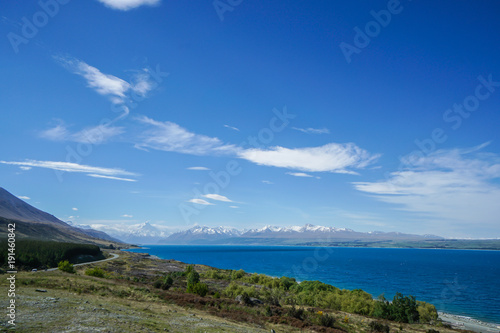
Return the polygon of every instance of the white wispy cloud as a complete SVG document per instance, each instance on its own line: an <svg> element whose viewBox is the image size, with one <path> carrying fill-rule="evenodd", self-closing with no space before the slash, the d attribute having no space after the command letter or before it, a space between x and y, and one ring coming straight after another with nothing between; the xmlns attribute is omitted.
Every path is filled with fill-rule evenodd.
<svg viewBox="0 0 500 333"><path fill-rule="evenodd" d="M236 131L240 131L241 130L237 128L232 126L226 125L223 126L225 127Z"/></svg>
<svg viewBox="0 0 500 333"><path fill-rule="evenodd" d="M49 129L45 130L40 133L40 137L50 140L55 141L63 141L67 139L70 135L65 124L61 121L58 121L60 122L55 126Z"/></svg>
<svg viewBox="0 0 500 333"><path fill-rule="evenodd" d="M33 167L24 166L20 166L20 169L26 171L33 169L31 168Z"/></svg>
<svg viewBox="0 0 500 333"><path fill-rule="evenodd" d="M118 10L127 11L144 5L149 6L153 6L157 5L162 1L160 0L97 0L102 3L106 6L110 8Z"/></svg>
<svg viewBox="0 0 500 333"><path fill-rule="evenodd" d="M500 186L494 181L500 177L500 159L498 155L478 152L486 145L482 145L471 149L460 149L440 150L426 156L403 161L407 168L403 170L393 172L384 180L373 182L353 182L355 188L360 191L371 194L377 199L388 203L395 204L397 209L408 211L435 218L439 221L457 221L465 223L498 223L498 217L500 213Z"/></svg>
<svg viewBox="0 0 500 333"><path fill-rule="evenodd" d="M21 167L34 167L50 169L65 172L85 173L93 177L114 179L119 180L136 181L132 179L118 178L115 176L138 176L138 174L117 168L107 168L91 166L68 162L49 161L27 160L23 162L9 161L0 161L1 164L13 165Z"/></svg>
<svg viewBox="0 0 500 333"><path fill-rule="evenodd" d="M327 134L331 132L326 128L318 128L320 129L312 128L302 128L292 127L292 129L303 132L303 133L312 134Z"/></svg>
<svg viewBox="0 0 500 333"><path fill-rule="evenodd" d="M237 209L240 207L238 206L229 206L230 208Z"/></svg>
<svg viewBox="0 0 500 333"><path fill-rule="evenodd" d="M239 157L260 165L272 166L311 172L323 172L346 173L354 174L357 173L349 169L361 169L373 163L379 156L371 154L352 143L343 144L331 143L324 146L292 149L277 146L269 149L249 149L238 152Z"/></svg>
<svg viewBox="0 0 500 333"><path fill-rule="evenodd" d="M100 125L89 127L77 132L71 133L64 122L60 121L57 125L44 131L40 132L39 136L46 139L54 141L71 141L81 143L86 143L98 145L107 142L112 138L124 133L125 131L123 127L119 127L107 125Z"/></svg>
<svg viewBox="0 0 500 333"><path fill-rule="evenodd" d="M30 200L31 198L27 196L16 196L20 199L25 200Z"/></svg>
<svg viewBox="0 0 500 333"><path fill-rule="evenodd" d="M229 202L233 202L233 201L226 197L218 194L205 194L207 195L203 195L203 197L214 200L219 201Z"/></svg>
<svg viewBox="0 0 500 333"><path fill-rule="evenodd" d="M111 126L101 125L96 125L98 126L89 127L83 130L73 134L71 137L73 141L82 143L99 144L103 143L114 137L124 133L124 128L122 127Z"/></svg>
<svg viewBox="0 0 500 333"><path fill-rule="evenodd" d="M273 182L266 180L262 180L262 183L269 184L275 184Z"/></svg>
<svg viewBox="0 0 500 333"><path fill-rule="evenodd" d="M55 56L54 58L62 64L66 68L73 73L79 75L85 79L88 87L94 90L101 95L106 96L115 104L121 104L126 102L128 98L127 94L133 93L141 97L145 97L150 90L152 89L153 85L151 77L146 69L140 71L136 71L130 82L113 75L103 73L98 69L78 59L69 57Z"/></svg>
<svg viewBox="0 0 500 333"><path fill-rule="evenodd" d="M73 207L72 210L74 211L78 211L78 208Z"/></svg>
<svg viewBox="0 0 500 333"><path fill-rule="evenodd" d="M191 170L206 171L210 170L209 168L205 167L198 166L196 167L188 167L187 170Z"/></svg>
<svg viewBox="0 0 500 333"><path fill-rule="evenodd" d="M301 172L287 172L286 174L291 176L300 177L314 177L307 173Z"/></svg>
<svg viewBox="0 0 500 333"><path fill-rule="evenodd" d="M141 134L140 142L135 145L136 148L143 149L152 149L198 155L224 154L231 153L237 148L233 145L227 145L217 138L211 137L190 132L177 124L168 121L164 122L156 121L150 118L144 116L136 119L149 128Z"/></svg>
<svg viewBox="0 0 500 333"><path fill-rule="evenodd" d="M120 217L129 218L133 218L133 216L128 214L124 214Z"/></svg>
<svg viewBox="0 0 500 333"><path fill-rule="evenodd" d="M109 176L97 174L88 174L86 175L92 177L96 178L100 178L107 179L124 181L131 182L136 182L137 180L135 179L125 178L113 176Z"/></svg>
<svg viewBox="0 0 500 333"><path fill-rule="evenodd" d="M203 199L195 198L193 199L188 200L188 202L189 202L202 205L215 205Z"/></svg>

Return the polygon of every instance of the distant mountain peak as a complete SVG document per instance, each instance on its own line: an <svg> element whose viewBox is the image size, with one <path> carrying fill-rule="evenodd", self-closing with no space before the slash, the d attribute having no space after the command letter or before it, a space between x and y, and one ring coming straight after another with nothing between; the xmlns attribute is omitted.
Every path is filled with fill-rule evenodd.
<svg viewBox="0 0 500 333"><path fill-rule="evenodd" d="M318 242L322 243L327 242L364 241L379 241L397 239L402 239L409 240L413 239L420 240L429 237L440 238L436 236L425 236L413 235L391 232L387 233L381 232L357 232L347 228L330 227L314 225L309 223L302 226L292 226L288 227L267 225L263 227L240 231L238 229L222 227L195 226L187 230L178 232L171 235L165 240L165 243L176 244L268 244L273 245L282 244L311 243Z"/></svg>

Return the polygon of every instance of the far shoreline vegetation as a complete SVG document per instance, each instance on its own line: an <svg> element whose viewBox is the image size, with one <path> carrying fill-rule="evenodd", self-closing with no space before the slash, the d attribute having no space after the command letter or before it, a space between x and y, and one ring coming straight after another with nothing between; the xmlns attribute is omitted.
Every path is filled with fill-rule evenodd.
<svg viewBox="0 0 500 333"><path fill-rule="evenodd" d="M21 273L19 291L26 287L59 288L75 291L77 295L90 294L127 298L133 294L133 290L155 296L156 301L173 303L182 307L193 308L236 321L283 325L320 332L358 332L361 326L365 332L390 332L395 326L401 328L407 325L414 328L429 327L421 331L434 333L450 327L440 321L435 307L431 304L418 301L412 295L405 296L398 293L390 303L382 295L377 299L360 289L342 290L331 285L316 281L298 281L289 277L272 277L262 274L251 274L241 270L227 270L201 265L189 265L173 260L154 259L149 254L120 251L121 258L103 263L74 267L71 263L83 255L92 255L97 259L104 256L97 246L92 245L23 240L19 244L18 249L19 259L23 258L23 268L29 270L36 263L47 267L57 260L60 272ZM130 288L130 291L120 291L117 295L108 287L99 287L104 280ZM46 279L46 274L61 274L65 281L60 285ZM83 286L72 281L73 277L82 276L93 279ZM30 257L28 252L34 246L38 247L37 255ZM351 316L355 315L363 319L353 322ZM25 245L27 250L20 250Z"/></svg>
<svg viewBox="0 0 500 333"><path fill-rule="evenodd" d="M441 240L415 241L379 241L375 242L357 241L339 242L317 241L289 243L281 243L273 244L272 242L266 243L229 243L197 244L193 243L171 244L164 243L160 244L139 244L130 245L130 248L143 248L149 246L270 246L291 247L295 246L300 247L335 247L358 248L367 248L422 249L438 249L461 250L491 250L495 251L500 250L500 239L480 239L476 240L472 239L445 239Z"/></svg>

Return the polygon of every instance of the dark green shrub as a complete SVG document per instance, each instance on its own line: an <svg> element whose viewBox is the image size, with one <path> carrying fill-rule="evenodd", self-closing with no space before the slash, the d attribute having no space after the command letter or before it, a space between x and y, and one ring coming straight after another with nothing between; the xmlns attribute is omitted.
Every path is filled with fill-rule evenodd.
<svg viewBox="0 0 500 333"><path fill-rule="evenodd" d="M400 293L396 293L390 306L391 312L390 319L398 322L409 323L414 323L419 321L419 313L417 309L417 304L416 300L414 296L404 296Z"/></svg>
<svg viewBox="0 0 500 333"><path fill-rule="evenodd" d="M173 279L170 275L170 274L165 277L161 286L162 289L164 290L168 290L173 284Z"/></svg>
<svg viewBox="0 0 500 333"><path fill-rule="evenodd" d="M335 319L333 316L326 314L324 314L320 316L320 324L323 326L333 328L335 323Z"/></svg>
<svg viewBox="0 0 500 333"><path fill-rule="evenodd" d="M198 273L194 270L193 270L189 272L187 276L187 292L193 293L195 285L200 282L200 277Z"/></svg>
<svg viewBox="0 0 500 333"><path fill-rule="evenodd" d="M390 328L387 324L385 325L379 322L373 321L369 323L370 332L384 333L388 333L390 332Z"/></svg>
<svg viewBox="0 0 500 333"><path fill-rule="evenodd" d="M429 329L425 332L428 333L441 333L438 331L433 329Z"/></svg>
<svg viewBox="0 0 500 333"><path fill-rule="evenodd" d="M291 306L293 307L288 308L287 313L288 316L293 317L300 320L303 320L305 312L303 308L296 308L295 306Z"/></svg>
<svg viewBox="0 0 500 333"><path fill-rule="evenodd" d="M206 284L197 282L192 288L192 292L200 296L204 297L208 292L208 287Z"/></svg>

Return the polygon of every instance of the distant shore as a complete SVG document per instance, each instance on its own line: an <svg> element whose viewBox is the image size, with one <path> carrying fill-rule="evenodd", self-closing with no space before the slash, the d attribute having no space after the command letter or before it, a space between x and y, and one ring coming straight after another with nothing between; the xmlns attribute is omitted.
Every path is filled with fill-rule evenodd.
<svg viewBox="0 0 500 333"><path fill-rule="evenodd" d="M444 322L450 324L454 328L464 329L476 332L489 333L500 333L500 325L498 324L484 322L476 319L464 316L453 315L448 313L438 312L440 319Z"/></svg>

